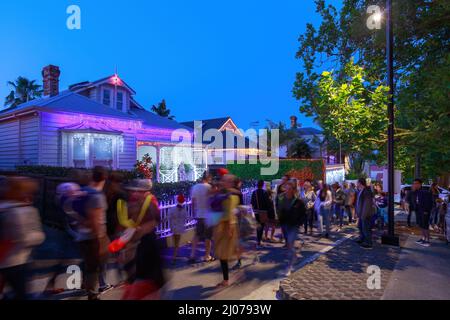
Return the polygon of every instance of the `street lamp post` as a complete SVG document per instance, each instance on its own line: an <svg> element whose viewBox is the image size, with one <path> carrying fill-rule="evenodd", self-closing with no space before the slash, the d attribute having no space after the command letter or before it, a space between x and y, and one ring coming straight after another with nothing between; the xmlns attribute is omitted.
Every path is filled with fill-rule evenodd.
<svg viewBox="0 0 450 320"><path fill-rule="evenodd" d="M387 0L386 3L386 47L387 69L387 80L389 88L388 113L389 122L388 127L388 233L382 236L382 244L385 244L399 246L399 238L395 235L394 226L394 81L393 58L393 36L392 13L392 0Z"/></svg>

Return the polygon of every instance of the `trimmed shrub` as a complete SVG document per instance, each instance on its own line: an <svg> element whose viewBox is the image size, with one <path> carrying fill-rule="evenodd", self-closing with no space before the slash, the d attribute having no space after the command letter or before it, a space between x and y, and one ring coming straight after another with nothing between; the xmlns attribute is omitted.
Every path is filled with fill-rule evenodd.
<svg viewBox="0 0 450 320"><path fill-rule="evenodd" d="M273 175L261 175L261 168L265 167L269 167L269 165L262 165L261 163L255 164L245 164L231 163L227 164L227 169L233 174L244 180L262 180L269 181L281 178L283 175L288 174L297 179L303 182L305 179L318 180L324 180L325 176L325 166L323 160L315 159L279 159L279 169L277 173Z"/></svg>

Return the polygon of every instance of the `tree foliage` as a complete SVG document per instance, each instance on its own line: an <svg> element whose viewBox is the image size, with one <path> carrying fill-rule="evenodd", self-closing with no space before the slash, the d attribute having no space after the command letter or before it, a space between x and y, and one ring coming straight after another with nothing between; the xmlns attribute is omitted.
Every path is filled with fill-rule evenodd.
<svg viewBox="0 0 450 320"><path fill-rule="evenodd" d="M151 111L155 113L160 116L165 117L171 120L174 120L175 116L174 116L170 114L172 112L167 107L165 99L163 99L158 105L158 106L153 105L151 109Z"/></svg>
<svg viewBox="0 0 450 320"><path fill-rule="evenodd" d="M16 80L12 81L8 81L7 85L8 84L12 89L9 95L5 99L4 106L9 107L14 107L21 104L42 96L42 92L41 85L36 84L36 80L30 80L24 77L20 76Z"/></svg>
<svg viewBox="0 0 450 320"><path fill-rule="evenodd" d="M396 163L409 172L417 155L421 156L425 176L434 176L450 171L449 156L449 122L450 118L449 80L450 68L449 64L450 40L450 2L445 0L416 1L404 0L392 1L392 13L394 37L394 76L396 84L394 91L396 114ZM296 57L301 61L302 71L297 73L293 91L294 96L299 100L301 112L325 121L316 111L323 99L319 96L322 89L319 84L323 70L333 70L333 77L337 84L349 76L347 67L351 59L364 70L364 86L372 91L386 81L385 47L386 43L384 24L382 30L369 30L366 26L367 15L366 10L369 5L378 5L383 8L386 1L376 0L344 0L340 10L322 0L316 0L316 11L322 18L320 25L307 24L306 30L299 38L299 47ZM381 151L378 157L379 162L386 162L386 146L380 145L377 150ZM365 149L364 143L358 146L346 145L345 147ZM353 133L354 128L349 127L348 134ZM366 158L373 157L367 153Z"/></svg>

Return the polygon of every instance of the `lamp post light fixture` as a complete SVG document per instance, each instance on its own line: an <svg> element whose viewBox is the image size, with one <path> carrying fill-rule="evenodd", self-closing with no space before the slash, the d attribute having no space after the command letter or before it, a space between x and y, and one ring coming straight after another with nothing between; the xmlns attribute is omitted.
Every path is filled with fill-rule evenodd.
<svg viewBox="0 0 450 320"><path fill-rule="evenodd" d="M393 58L393 35L392 12L392 0L386 0L386 8L385 12L386 26L386 49L387 71L387 84L389 88L388 111L388 178L388 232L382 236L382 244L386 244L390 245L399 246L399 238L395 235L394 220L394 147L394 81ZM371 14L367 22L368 29L381 29L381 22L382 18L381 9L377 6L369 6L366 12Z"/></svg>

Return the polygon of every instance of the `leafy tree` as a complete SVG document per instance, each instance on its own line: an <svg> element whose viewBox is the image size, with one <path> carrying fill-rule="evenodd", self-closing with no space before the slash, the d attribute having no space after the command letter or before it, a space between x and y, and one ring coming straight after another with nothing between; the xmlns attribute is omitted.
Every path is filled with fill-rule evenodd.
<svg viewBox="0 0 450 320"><path fill-rule="evenodd" d="M167 109L166 102L164 98L158 105L158 106L153 105L151 109L151 111L155 113L160 116L165 117L171 120L174 120L175 116L169 114L171 113L170 109Z"/></svg>
<svg viewBox="0 0 450 320"><path fill-rule="evenodd" d="M333 137L335 141L341 144L343 151L350 155L352 168L358 171L362 170L361 160L368 157L386 141L385 133L387 129L387 99L388 87L381 85L374 87L365 81L365 73L362 67L355 65L352 60L345 66L345 76L338 76L331 72L323 72L317 82L315 89L318 93L314 109L316 120L322 127L326 136Z"/></svg>
<svg viewBox="0 0 450 320"><path fill-rule="evenodd" d="M36 84L36 80L30 80L24 77L19 76L15 81L8 81L8 85L13 88L12 89L9 95L5 99L4 106L9 107L14 107L42 96L42 92L41 85Z"/></svg>
<svg viewBox="0 0 450 320"><path fill-rule="evenodd" d="M312 154L311 149L307 142L302 138L298 138L293 141L293 143L289 146L288 153L288 158L305 159L310 159Z"/></svg>
<svg viewBox="0 0 450 320"><path fill-rule="evenodd" d="M433 176L450 171L450 164L444 159L449 159L448 134L449 111L448 78L450 71L448 60L450 49L450 3L445 0L421 1L397 0L392 2L392 14L394 37L394 74L396 85L394 89L396 108L396 164L410 168L415 159L420 159L426 176ZM366 27L367 7L374 4L384 7L385 0L344 0L340 10L322 0L316 0L316 11L323 20L319 26L307 24L305 33L300 36L297 57L301 62L303 70L297 74L293 90L294 95L301 104L300 110L307 115L316 115L317 104L320 99L317 84L323 70L333 70L336 81L346 77L346 66L353 56L356 65L364 67L365 82L375 87L385 80L386 71L385 54L385 30L370 30ZM381 162L386 162L386 153L381 152L377 158ZM384 151L386 147L380 146L375 150Z"/></svg>

